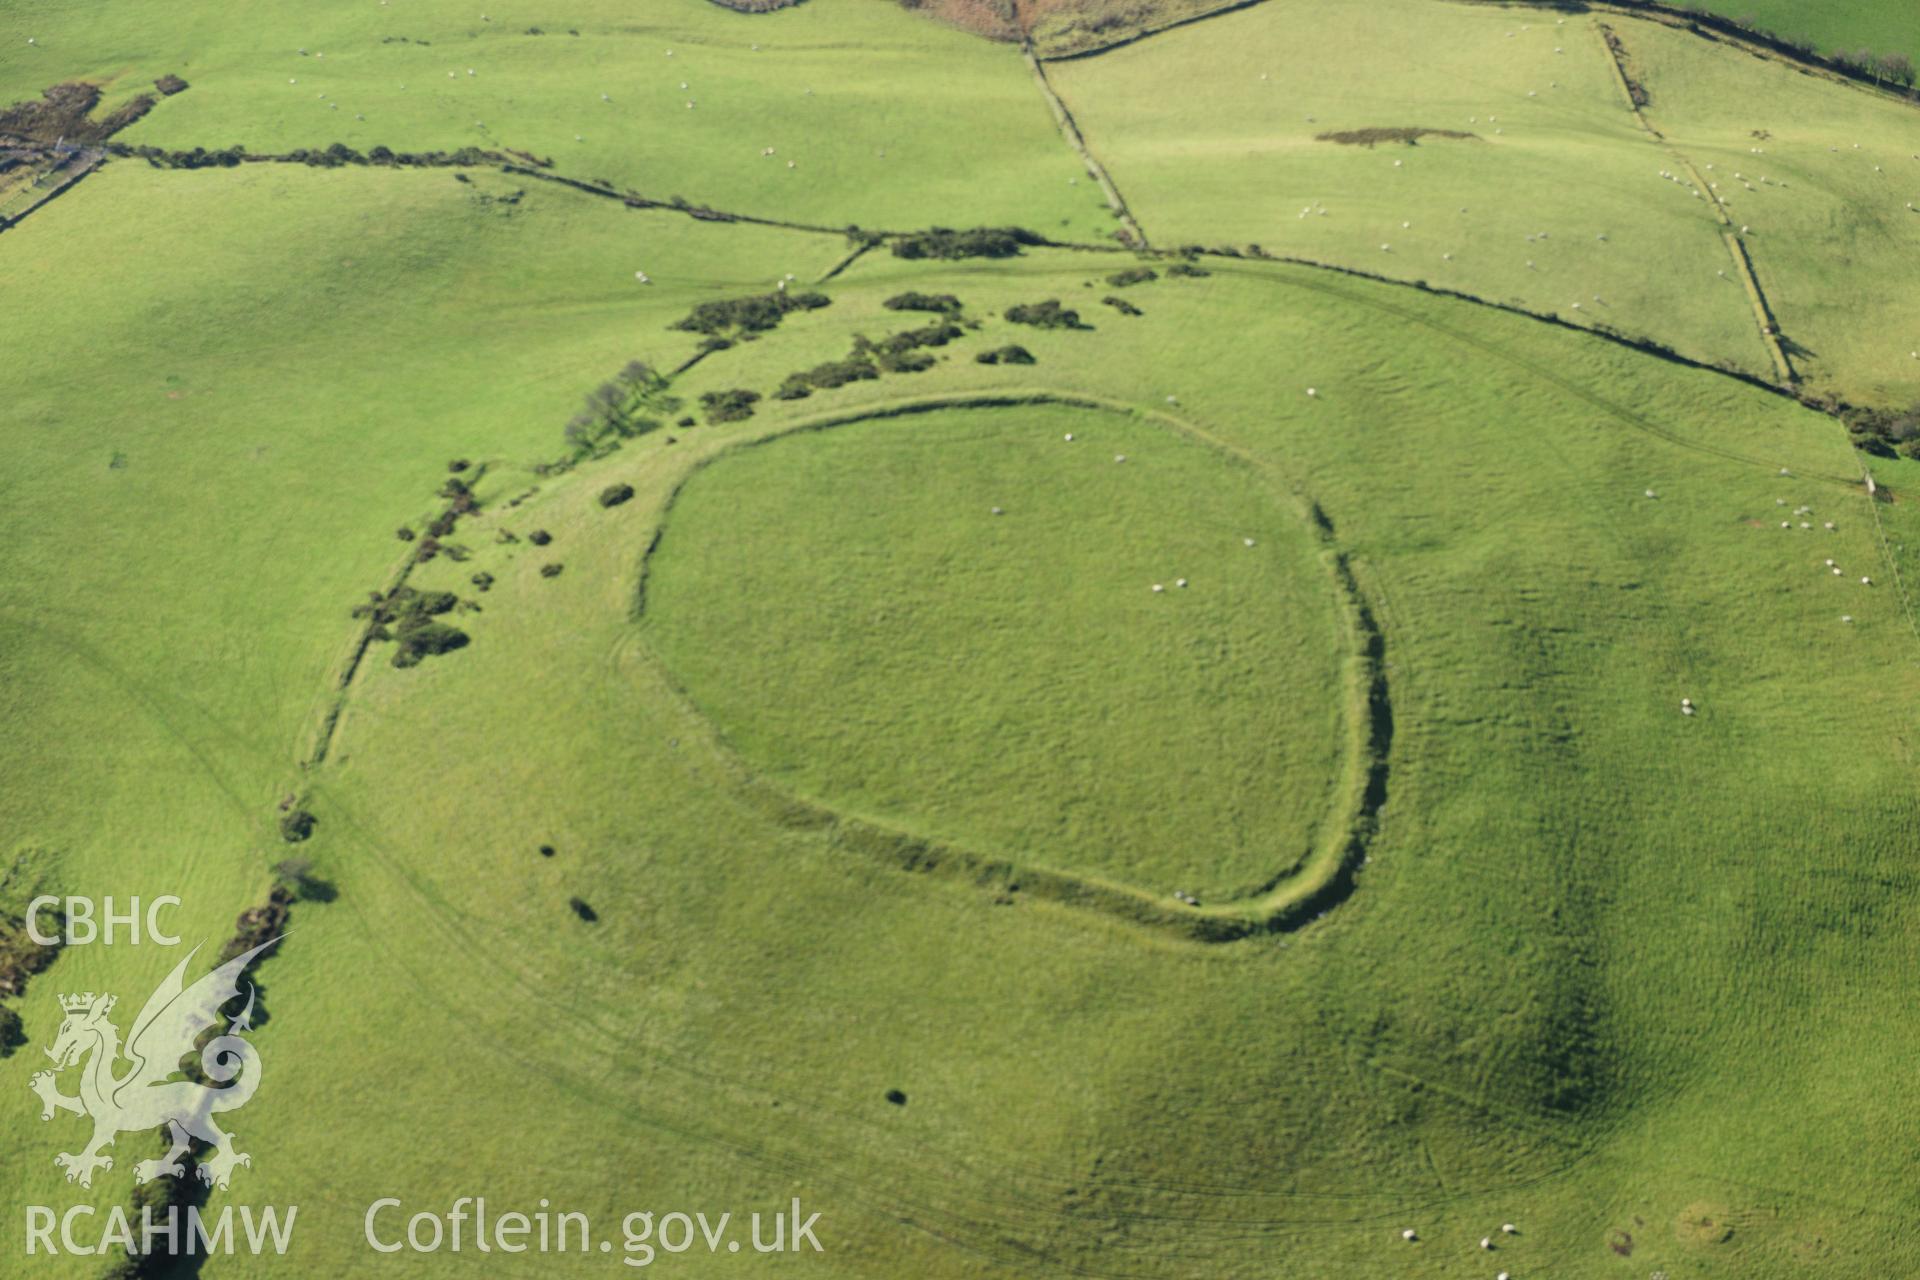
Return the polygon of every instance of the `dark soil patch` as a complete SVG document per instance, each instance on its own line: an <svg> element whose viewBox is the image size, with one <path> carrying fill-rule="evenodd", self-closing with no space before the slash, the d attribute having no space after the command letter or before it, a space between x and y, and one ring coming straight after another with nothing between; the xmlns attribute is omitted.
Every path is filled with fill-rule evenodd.
<svg viewBox="0 0 1920 1280"><path fill-rule="evenodd" d="M141 94L105 116L95 119L92 114L102 98L98 86L74 80L44 89L41 99L22 101L0 110L0 136L51 146L63 139L71 144L99 143L144 116L158 102L154 94Z"/></svg>
<svg viewBox="0 0 1920 1280"><path fill-rule="evenodd" d="M1383 143L1398 143L1406 145L1418 145L1420 138L1429 137L1457 140L1477 140L1479 135L1469 132L1421 127L1371 127L1355 130L1322 132L1316 136L1316 140L1343 145L1372 148Z"/></svg>

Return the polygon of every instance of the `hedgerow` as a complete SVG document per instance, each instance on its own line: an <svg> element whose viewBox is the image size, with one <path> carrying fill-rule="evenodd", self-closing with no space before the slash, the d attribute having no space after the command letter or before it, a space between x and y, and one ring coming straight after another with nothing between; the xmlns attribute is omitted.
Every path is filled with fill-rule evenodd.
<svg viewBox="0 0 1920 1280"><path fill-rule="evenodd" d="M1019 255L1023 246L1044 244L1044 238L1020 228L979 228L963 230L936 227L899 238L892 243L892 254L903 259L927 259L1004 258Z"/></svg>
<svg viewBox="0 0 1920 1280"><path fill-rule="evenodd" d="M887 309L899 311L919 311L947 315L957 315L963 307L958 298L950 294L929 294L910 291L888 298L883 304Z"/></svg>
<svg viewBox="0 0 1920 1280"><path fill-rule="evenodd" d="M739 336L770 331L789 313L826 307L831 304L826 295L814 291L791 293L783 291L703 303L671 327L677 330L701 333L716 337Z"/></svg>
<svg viewBox="0 0 1920 1280"><path fill-rule="evenodd" d="M1076 311L1063 307L1058 299L1049 299L1039 303L1015 305L1005 312L1005 318L1013 323L1042 328L1084 329L1092 327L1084 324Z"/></svg>
<svg viewBox="0 0 1920 1280"><path fill-rule="evenodd" d="M759 393L746 389L737 388L721 391L707 392L701 396L701 404L709 423L718 424L740 421L752 416L753 406L760 398Z"/></svg>

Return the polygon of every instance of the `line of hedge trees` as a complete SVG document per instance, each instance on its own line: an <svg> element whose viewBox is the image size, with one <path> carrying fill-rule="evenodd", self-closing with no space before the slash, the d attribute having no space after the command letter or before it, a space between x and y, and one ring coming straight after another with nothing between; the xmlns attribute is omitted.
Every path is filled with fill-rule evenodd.
<svg viewBox="0 0 1920 1280"><path fill-rule="evenodd" d="M903 259L928 259L951 260L971 258L1005 258L1018 255L1024 246L1045 245L1045 238L1036 233L1015 227L959 230L936 227L924 231L902 236L893 241L890 252Z"/></svg>
<svg viewBox="0 0 1920 1280"><path fill-rule="evenodd" d="M695 332L717 337L733 334L755 334L772 330L791 312L820 309L830 305L830 298L816 291L789 293L784 290L772 293L700 303L690 313L671 327L679 331Z"/></svg>
<svg viewBox="0 0 1920 1280"><path fill-rule="evenodd" d="M351 166L412 167L482 167L510 162L509 155L469 146L455 151L397 152L381 144L364 153L337 142L322 150L298 149L284 153L255 154L238 144L222 149L212 150L199 146L179 151L144 145L108 144L105 149L114 156L144 159L153 167L171 169L232 168L248 162L294 163L323 168Z"/></svg>

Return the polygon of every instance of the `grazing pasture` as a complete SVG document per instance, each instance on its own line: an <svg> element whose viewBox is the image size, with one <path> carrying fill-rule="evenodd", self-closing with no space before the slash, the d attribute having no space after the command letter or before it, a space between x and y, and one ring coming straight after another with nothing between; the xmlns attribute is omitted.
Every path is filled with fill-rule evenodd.
<svg viewBox="0 0 1920 1280"><path fill-rule="evenodd" d="M664 665L748 762L817 801L995 854L1212 900L1250 896L1302 860L1333 804L1341 754L1343 644L1333 581L1291 496L1242 461L1163 427L1061 405L885 419L788 437L717 461L683 488L648 572L646 609Z"/></svg>
<svg viewBox="0 0 1920 1280"><path fill-rule="evenodd" d="M1775 375L1724 233L1740 234L1787 341L1807 349L1813 382L1845 396L1900 402L1920 394L1920 363L1907 359L1909 318L1880 256L1912 253L1920 217L1904 208L1920 178L1920 111L1851 86L1801 73L1657 23L1607 17L1629 58L1627 71L1652 97L1644 112L1662 138L1637 121L1594 17L1537 10L1335 0L1306 15L1264 4L1097 57L1054 64L1048 74L1151 239L1298 256L1510 303L1578 324L1646 336L1695 358L1770 378ZM1413 129L1464 131L1472 137L1338 146L1349 135ZM1406 68L1392 77L1342 67L1340 52L1364 49L1372 63ZM1822 311L1855 309L1862 294L1870 301L1832 336ZM1855 171L1825 160L1830 145L1862 162ZM1732 173L1772 179L1749 195ZM1840 208L1862 208L1866 222L1833 216ZM1817 261L1824 284L1799 286Z"/></svg>
<svg viewBox="0 0 1920 1280"><path fill-rule="evenodd" d="M110 104L178 71L193 87L166 100L119 141L177 149L241 145L258 154L343 144L363 152L381 144L399 150L514 149L549 159L569 177L603 179L661 201L675 196L723 210L789 222L909 229L938 222L963 225L1017 223L1057 238L1096 238L1113 225L1098 192L1055 140L1051 120L1017 54L902 12L887 0L816 0L774 13L742 15L701 0L660 0L644 9L597 0L559 17L445 1L293 7L234 24L223 7L206 3L123 14L103 23L91 8L30 1L7 25L37 31L37 45L0 41L0 104L77 77L105 81Z"/></svg>
<svg viewBox="0 0 1920 1280"><path fill-rule="evenodd" d="M1915 116L1681 32L1611 18L1647 100L1640 118L1590 17L1438 4L1262 4L1044 69L1154 244L1239 251L1132 256L1021 57L880 0L816 0L760 15L689 0L557 20L399 1L260 14L32 1L0 18L0 98L92 75L111 110L168 70L190 81L127 132L156 146L526 147L590 186L594 177L793 225L707 221L484 165L158 169L120 157L0 236L0 847L5 889L182 896L181 933L218 942L298 843L310 891L262 976L264 1086L247 1107L233 1202L301 1206L290 1255L209 1259L207 1278L470 1272L471 1253L372 1255L362 1225L372 1201L582 1211L617 1249L626 1213L819 1211L820 1254L659 1256L690 1275L1031 1276L1882 1277L1915 1272L1913 952L1920 460L1856 454L1840 421L1782 392L1722 222L1748 253L1807 389L1892 407L1920 393L1897 359L1915 268L1898 162ZM128 1203L133 1147L87 1191L63 1182L28 1087L70 991L143 992L174 954L72 948L13 999L28 1045L0 1059L0 1206ZM539 1275L608 1275L594 1251L541 1256ZM796 226L847 224L933 232L893 245ZM119 1259L59 1256L34 1273L97 1280ZM1672 345L1673 359L1586 331L1600 323ZM722 86L683 106L681 66Z"/></svg>
<svg viewBox="0 0 1920 1280"><path fill-rule="evenodd" d="M1703 9L1771 32L1790 41L1808 40L1821 52L1829 54L1854 54L1866 49L1880 55L1903 54L1920 61L1920 37L1911 7L1902 0L1826 0L1818 5L1795 3L1791 0L1706 0Z"/></svg>
<svg viewBox="0 0 1920 1280"><path fill-rule="evenodd" d="M1920 111L1800 73L1780 62L1726 57L1723 49L1649 23L1631 32L1633 52L1653 99L1647 114L1720 190L1751 249L1753 261L1803 376L1818 390L1875 403L1909 405L1920 401L1920 305L1906 272L1920 256Z"/></svg>

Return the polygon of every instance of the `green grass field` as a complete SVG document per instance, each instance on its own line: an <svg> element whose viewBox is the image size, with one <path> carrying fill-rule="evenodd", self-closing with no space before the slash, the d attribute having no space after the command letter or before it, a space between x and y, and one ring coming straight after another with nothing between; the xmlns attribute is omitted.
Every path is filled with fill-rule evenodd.
<svg viewBox="0 0 1920 1280"><path fill-rule="evenodd" d="M1040 406L871 423L783 439L702 472L682 493L648 576L647 606L664 664L747 761L840 811L890 816L909 828L1157 890L1181 886L1208 899L1248 896L1302 859L1329 808L1340 756L1340 633L1331 584L1304 523L1249 468L1161 428L1072 408Z"/></svg>
<svg viewBox="0 0 1920 1280"><path fill-rule="evenodd" d="M1631 46L1653 99L1648 114L1733 202L1731 212L1749 231L1750 252L1803 376L1820 388L1873 401L1907 404L1920 402L1920 304L1903 284L1904 270L1920 251L1920 110L1903 108L1760 59L1711 59L1712 48L1671 29L1649 25L1631 32ZM1844 272L1845 289L1832 288L1836 269Z"/></svg>
<svg viewBox="0 0 1920 1280"><path fill-rule="evenodd" d="M181 74L193 87L161 104L121 140L172 148L245 146L256 154L344 143L357 149L514 148L550 158L570 177L602 177L660 200L676 195L732 212L825 225L908 229L941 221L962 225L1019 222L1056 237L1092 238L1112 227L1104 205L1071 156L1056 145L1050 120L1015 53L918 19L886 0L815 2L767 15L739 15L700 0L674 0L645 13L600 0L557 17L526 11L481 19L483 6L437 0L323 6L236 24L220 5L132 15L101 25L87 4L31 0L9 13L9 29L35 33L35 47L12 38L0 46L0 101L26 97L59 80L99 77L113 100L130 96L164 73Z"/></svg>
<svg viewBox="0 0 1920 1280"><path fill-rule="evenodd" d="M1823 52L1850 52L1865 48L1879 54L1904 53L1920 59L1913 12L1902 0L1833 0L1817 5L1796 4L1788 0L1748 0L1743 4L1727 0L1709 0L1702 8L1767 29L1786 39L1809 39Z"/></svg>
<svg viewBox="0 0 1920 1280"><path fill-rule="evenodd" d="M1810 379L1847 395L1906 403L1920 397L1920 369L1901 334L1913 327L1883 262L1912 252L1920 221L1903 204L1920 198L1920 112L1856 88L1795 73L1651 22L1609 17L1651 98L1646 114L1667 136L1655 139L1636 123L1593 18L1518 10L1342 1L1316 6L1310 18L1270 5L1256 6L1094 58L1057 63L1049 73L1150 237L1159 243L1248 246L1433 285L1662 341L1695 358L1771 377L1771 366L1711 205L1684 176L1686 162L1775 178L1751 200L1730 180L1722 188L1787 337L1811 349ZM1318 140L1323 133L1409 127L1467 132L1473 137L1358 146ZM1849 151L1857 141L1886 167L1869 194L1859 166L1829 163L1829 145ZM1822 313L1831 306L1851 312L1832 334ZM1754 129L1774 134L1750 160ZM1376 75L1378 64L1407 68L1405 75ZM1836 269L1854 285L1834 289ZM1866 221L1835 214L1858 207Z"/></svg>
<svg viewBox="0 0 1920 1280"><path fill-rule="evenodd" d="M871 0L820 0L751 18L691 0L633 14L470 13L395 4L262 16L36 3L0 19L0 98L97 73L122 93L170 68L194 82L127 135L160 144L461 146L450 99L363 136L296 127L277 62L305 44L348 82L379 59L442 57L513 80L527 146L588 177L800 223L1017 223L1078 244L999 260L911 261L823 234L648 211L506 172L271 166L168 172L120 158L0 236L0 853L0 890L183 897L179 932L217 945L292 853L328 886L261 970L263 1086L232 1124L254 1159L212 1203L300 1205L290 1255L207 1259L205 1280L296 1275L613 1274L621 1254L373 1254L362 1233L371 1202L581 1210L612 1238L625 1212L818 1210L821 1254L659 1256L675 1274L895 1277L1873 1278L1912 1273L1916 1118L1899 1085L1920 1041L1907 1007L1920 907L1914 884L1920 460L1860 457L1840 421L1761 385L1596 337L1563 284L1617 307L1607 322L1768 380L1769 356L1706 203L1657 175L1685 158L1728 196L1807 389L1893 406L1920 396L1904 359L1914 256L1894 185L1918 115L1665 28L1617 20L1662 142L1634 122L1589 19L1452 6L1252 8L1046 70L1154 242L1263 247L1557 312L1572 325L1310 265L1218 256L1123 287L1103 205L1017 54ZM42 1124L28 1087L71 990L143 995L179 958L171 948L72 948L14 1000L28 1042L0 1062L4 1274L102 1280L110 1258L17 1256L22 1205L127 1204L137 1139L84 1191L52 1164L81 1122ZM592 159L562 157L576 55L626 75L661 37L737 77L726 95L850 166L786 195L756 129L648 99ZM884 305L907 290L955 296L961 331L928 366L777 400L784 379L934 318ZM403 669L350 611L405 571L408 586L458 594L467 646ZM585 394L635 358L676 373L648 402L657 427L571 459L563 431ZM777 288L832 300L721 350L672 325L696 305ZM434 559L410 564L456 459L478 502ZM1313 142L1310 130L1420 124L1488 136L1372 149ZM1196 924L1277 895L1285 927L1216 943ZM809 72L843 123L817 132L786 105ZM851 165L870 142L916 170L885 187ZM1082 327L1016 325L1009 310L1056 298ZM703 395L758 392L745 420L714 424ZM287 796L319 824L297 848L275 831ZM740 69L793 43L798 79ZM952 149L894 156L896 130ZM1033 364L975 360L1017 342ZM389 24L433 45L380 45Z"/></svg>

